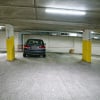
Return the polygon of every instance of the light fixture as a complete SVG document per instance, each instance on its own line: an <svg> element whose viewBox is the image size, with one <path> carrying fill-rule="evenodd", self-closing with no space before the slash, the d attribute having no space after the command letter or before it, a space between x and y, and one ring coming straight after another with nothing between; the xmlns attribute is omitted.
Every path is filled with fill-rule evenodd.
<svg viewBox="0 0 100 100"><path fill-rule="evenodd" d="M6 26L0 26L0 30L1 29Z"/></svg>
<svg viewBox="0 0 100 100"><path fill-rule="evenodd" d="M86 15L86 12L82 11L74 10L68 10L56 9L46 9L45 12L48 13L56 14L60 14L67 15L65 14L72 15Z"/></svg>
<svg viewBox="0 0 100 100"><path fill-rule="evenodd" d="M77 35L77 33L70 33L69 36L72 36L76 37Z"/></svg>
<svg viewBox="0 0 100 100"><path fill-rule="evenodd" d="M94 37L94 39L99 39L99 37Z"/></svg>
<svg viewBox="0 0 100 100"><path fill-rule="evenodd" d="M83 31L78 31L81 32L83 33Z"/></svg>
<svg viewBox="0 0 100 100"><path fill-rule="evenodd" d="M91 31L92 34L96 32L92 31Z"/></svg>

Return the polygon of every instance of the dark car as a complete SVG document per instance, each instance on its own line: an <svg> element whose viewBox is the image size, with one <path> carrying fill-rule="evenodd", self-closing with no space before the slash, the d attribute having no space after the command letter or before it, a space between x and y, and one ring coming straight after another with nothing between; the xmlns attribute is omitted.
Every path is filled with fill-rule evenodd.
<svg viewBox="0 0 100 100"><path fill-rule="evenodd" d="M46 57L46 48L43 40L39 39L28 39L24 46L23 54L23 58L24 57L32 55L39 55L43 57Z"/></svg>

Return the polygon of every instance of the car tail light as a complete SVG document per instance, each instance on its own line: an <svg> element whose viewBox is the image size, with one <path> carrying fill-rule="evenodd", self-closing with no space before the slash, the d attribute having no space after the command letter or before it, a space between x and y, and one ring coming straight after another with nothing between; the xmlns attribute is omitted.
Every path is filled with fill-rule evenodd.
<svg viewBox="0 0 100 100"><path fill-rule="evenodd" d="M46 48L44 47L46 46L43 45L39 46L39 48Z"/></svg>
<svg viewBox="0 0 100 100"><path fill-rule="evenodd" d="M24 45L25 50L26 49L30 48L30 46L26 45Z"/></svg>

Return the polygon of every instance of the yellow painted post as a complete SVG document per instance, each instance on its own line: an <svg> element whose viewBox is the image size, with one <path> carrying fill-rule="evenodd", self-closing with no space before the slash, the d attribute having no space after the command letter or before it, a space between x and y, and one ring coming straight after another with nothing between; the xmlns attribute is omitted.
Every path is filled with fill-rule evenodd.
<svg viewBox="0 0 100 100"><path fill-rule="evenodd" d="M91 60L91 41L87 40L83 40L83 53L82 60L86 62L89 62L90 64Z"/></svg>
<svg viewBox="0 0 100 100"><path fill-rule="evenodd" d="M91 48L92 44L91 39L91 35L89 30L85 30L85 32L83 34L82 49L82 53L83 52L82 56L82 60L86 62L91 63Z"/></svg>
<svg viewBox="0 0 100 100"><path fill-rule="evenodd" d="M14 46L14 33L12 29L12 26L11 25L6 25L6 35L7 35L7 39L6 39L6 48L7 48L7 59L8 61L13 61L15 59L15 48L14 48L15 46ZM10 33L10 32L12 32ZM13 33L11 34L11 33Z"/></svg>

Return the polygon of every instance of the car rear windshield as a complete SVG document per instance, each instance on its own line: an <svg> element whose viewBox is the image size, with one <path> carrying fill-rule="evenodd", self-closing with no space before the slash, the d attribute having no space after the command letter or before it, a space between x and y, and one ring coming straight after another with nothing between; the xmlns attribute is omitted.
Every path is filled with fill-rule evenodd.
<svg viewBox="0 0 100 100"><path fill-rule="evenodd" d="M26 44L33 45L44 45L43 40L30 39L31 40L28 40Z"/></svg>

